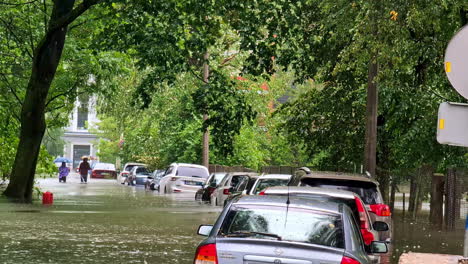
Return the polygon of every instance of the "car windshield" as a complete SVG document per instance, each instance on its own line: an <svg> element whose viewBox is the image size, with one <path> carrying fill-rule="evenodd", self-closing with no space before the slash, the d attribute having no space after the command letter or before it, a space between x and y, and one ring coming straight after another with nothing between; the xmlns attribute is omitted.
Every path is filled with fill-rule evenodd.
<svg viewBox="0 0 468 264"><path fill-rule="evenodd" d="M228 213L220 230L220 235L228 237L240 234L243 236L250 234L249 236L261 239L274 239L314 244L338 248L344 248L344 237L342 227L342 223L340 215L311 210L294 208L290 208L286 211L285 207L242 205L244 206L233 206ZM261 233L268 234L263 236Z"/></svg>
<svg viewBox="0 0 468 264"><path fill-rule="evenodd" d="M140 175L150 175L151 173L147 168L143 167L138 167L136 170L135 174Z"/></svg>
<svg viewBox="0 0 468 264"><path fill-rule="evenodd" d="M188 167L182 166L177 169L176 177L177 176L184 176L193 177L204 178L208 178L209 175L207 170L203 168L197 167Z"/></svg>
<svg viewBox="0 0 468 264"><path fill-rule="evenodd" d="M106 163L97 163L96 165L95 163L94 169L97 170L115 170L115 168L114 164Z"/></svg>
<svg viewBox="0 0 468 264"><path fill-rule="evenodd" d="M263 190L269 187L281 186L285 186L288 184L289 180L290 179L260 179L259 178L258 183L255 188L254 194L258 194L259 193Z"/></svg>
<svg viewBox="0 0 468 264"><path fill-rule="evenodd" d="M359 195L365 204L380 204L384 202L375 184L370 182L343 180L325 179L306 178L301 180L302 185L305 185L313 187L317 187L350 191L355 193Z"/></svg>

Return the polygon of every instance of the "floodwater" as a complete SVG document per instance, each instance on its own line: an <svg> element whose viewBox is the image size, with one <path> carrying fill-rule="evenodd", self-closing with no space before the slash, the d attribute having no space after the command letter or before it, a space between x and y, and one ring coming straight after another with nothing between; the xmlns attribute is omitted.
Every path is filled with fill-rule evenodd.
<svg viewBox="0 0 468 264"><path fill-rule="evenodd" d="M54 193L54 205L46 208L40 204L28 205L18 205L0 202L0 263L161 263L192 263L195 249L202 237L196 235L197 227L203 223L214 223L221 209L197 203L193 200L194 194L160 196L156 192L146 191L141 187L130 187L119 184L114 180L91 180L86 184L80 184L77 176L65 184L55 179L40 180L40 184L42 191L50 191Z"/></svg>
<svg viewBox="0 0 468 264"><path fill-rule="evenodd" d="M194 202L194 193L184 194L159 195L157 192L145 191L143 187L131 187L120 185L114 180L91 180L86 184L80 184L78 176L74 175L64 184L55 179L38 180L41 191L50 191L54 193L54 205L46 207L41 205L39 201L32 205L19 205L0 201L0 263L154 263L159 264L192 263L196 246L204 238L196 235L199 224L213 224L222 209ZM461 254L463 245L463 232L440 232L429 228L424 216L417 221L405 220L397 213L395 217L393 262L397 263L398 256L403 252L432 252L452 254Z"/></svg>

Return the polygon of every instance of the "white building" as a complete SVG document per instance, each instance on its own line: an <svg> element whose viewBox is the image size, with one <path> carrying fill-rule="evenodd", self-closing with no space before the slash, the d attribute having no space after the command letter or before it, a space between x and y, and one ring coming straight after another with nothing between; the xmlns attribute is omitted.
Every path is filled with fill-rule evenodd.
<svg viewBox="0 0 468 264"><path fill-rule="evenodd" d="M63 139L65 141L64 150L64 156L72 160L73 162L73 168L77 168L82 156L89 156L96 157L97 150L98 136L90 131L96 131L98 122L96 110L96 96L80 96L75 103L74 109L70 117L70 121L69 126L65 128Z"/></svg>

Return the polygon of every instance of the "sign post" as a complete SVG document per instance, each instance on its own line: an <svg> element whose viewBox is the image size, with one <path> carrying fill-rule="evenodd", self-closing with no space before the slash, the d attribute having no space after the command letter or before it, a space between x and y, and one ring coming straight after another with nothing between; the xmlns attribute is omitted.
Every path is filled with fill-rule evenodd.
<svg viewBox="0 0 468 264"><path fill-rule="evenodd" d="M439 108L437 136L438 143L459 146L468 147L468 105L464 104L448 103L442 103ZM468 40L468 25L466 25L451 39L446 50L445 59L445 71L450 82L457 92L466 99L468 99L468 75L465 70L468 69L468 50L467 46ZM464 259L459 260L459 263L468 263L468 216L467 214L465 230L464 251Z"/></svg>

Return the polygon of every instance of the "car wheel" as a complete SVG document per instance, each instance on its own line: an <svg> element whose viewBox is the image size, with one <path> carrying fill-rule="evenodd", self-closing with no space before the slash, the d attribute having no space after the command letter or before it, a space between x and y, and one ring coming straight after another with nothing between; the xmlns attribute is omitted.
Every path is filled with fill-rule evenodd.
<svg viewBox="0 0 468 264"><path fill-rule="evenodd" d="M154 191L155 189L154 184L155 183L149 185L149 187L150 189Z"/></svg>

